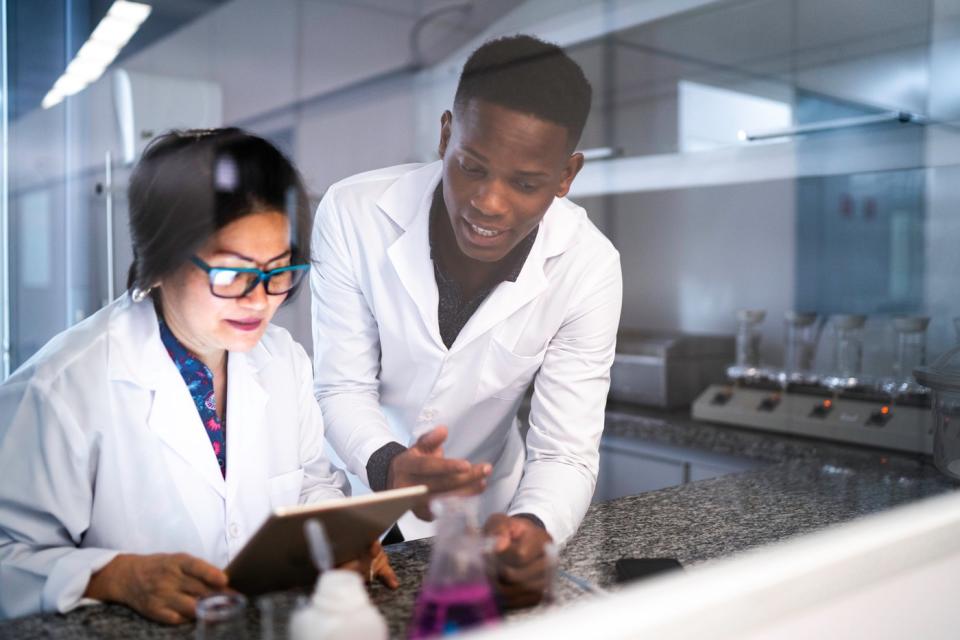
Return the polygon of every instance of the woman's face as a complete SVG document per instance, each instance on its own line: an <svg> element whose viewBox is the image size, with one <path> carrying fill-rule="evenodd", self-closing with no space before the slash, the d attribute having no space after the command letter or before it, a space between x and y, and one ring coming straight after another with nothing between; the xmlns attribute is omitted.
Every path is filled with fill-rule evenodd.
<svg viewBox="0 0 960 640"><path fill-rule="evenodd" d="M202 358L226 351L246 352L256 345L279 306L286 299L285 295L268 295L262 283L242 298L225 299L214 296L210 290L208 273L192 263L187 263L171 276L160 283L164 319L178 339L188 348ZM266 271L291 264L288 217L280 213L269 211L243 216L219 230L195 255L212 267L258 268Z"/></svg>

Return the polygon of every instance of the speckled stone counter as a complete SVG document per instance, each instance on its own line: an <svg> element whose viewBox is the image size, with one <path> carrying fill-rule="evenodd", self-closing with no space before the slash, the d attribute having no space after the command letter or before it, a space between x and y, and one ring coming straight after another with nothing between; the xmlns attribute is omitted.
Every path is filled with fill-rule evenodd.
<svg viewBox="0 0 960 640"><path fill-rule="evenodd" d="M661 444L745 457L763 463L752 470L592 505L580 529L561 554L561 568L604 587L615 588L613 565L620 557L675 557L688 567L951 490L960 486L937 472L927 458L694 422L684 415L611 407L607 416L606 433ZM0 623L0 638L193 638L193 626L165 627L147 622L125 608L113 605L82 609L65 616L38 616ZM380 586L372 587L372 597L386 617L393 637L403 637L429 557L430 541L414 541L387 548L403 587L392 592ZM302 591L270 595L277 621L283 626ZM586 596L565 580L558 583L558 599L561 603ZM251 639L259 637L261 623L254 605L246 618ZM510 614L508 620L544 613L546 606Z"/></svg>

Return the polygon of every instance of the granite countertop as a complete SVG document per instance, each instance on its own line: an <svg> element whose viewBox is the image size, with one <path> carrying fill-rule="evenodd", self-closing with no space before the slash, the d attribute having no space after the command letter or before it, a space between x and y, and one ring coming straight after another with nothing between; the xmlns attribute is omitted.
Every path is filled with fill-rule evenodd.
<svg viewBox="0 0 960 640"><path fill-rule="evenodd" d="M744 457L763 463L751 470L597 504L590 507L581 527L560 555L560 568L607 588L614 588L614 562L621 557L673 557L689 567L960 487L957 483L938 473L926 457L695 422L688 415L610 406L604 433L660 444ZM193 638L193 626L165 627L148 622L121 606L109 605L81 609L64 616L52 615L36 616L0 623L0 637L14 639L44 637L97 638ZM405 637L415 598L429 560L430 541L422 540L387 547L402 586L394 592L376 584L370 595L387 619L393 637ZM304 591L292 591L267 597L281 626ZM560 579L557 591L558 604L589 596ZM261 623L253 605L245 621L251 637L259 637ZM508 614L508 621L546 612L548 605Z"/></svg>

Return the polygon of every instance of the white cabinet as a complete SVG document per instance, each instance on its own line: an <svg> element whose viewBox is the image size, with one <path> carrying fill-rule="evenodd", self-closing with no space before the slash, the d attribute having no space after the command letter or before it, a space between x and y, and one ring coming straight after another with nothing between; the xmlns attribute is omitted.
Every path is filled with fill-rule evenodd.
<svg viewBox="0 0 960 640"><path fill-rule="evenodd" d="M626 496L744 471L760 466L762 463L745 458L695 449L659 444L627 437L603 435L600 447L600 468L593 502L601 502Z"/></svg>

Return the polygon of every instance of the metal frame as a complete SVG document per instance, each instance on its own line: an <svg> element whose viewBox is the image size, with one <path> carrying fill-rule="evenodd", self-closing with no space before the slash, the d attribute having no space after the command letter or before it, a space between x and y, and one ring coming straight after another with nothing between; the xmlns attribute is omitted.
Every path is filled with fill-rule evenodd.
<svg viewBox="0 0 960 640"><path fill-rule="evenodd" d="M9 221L9 156L8 152L9 96L7 39L7 0L0 0L0 362L0 381L4 380L11 374L10 303Z"/></svg>

